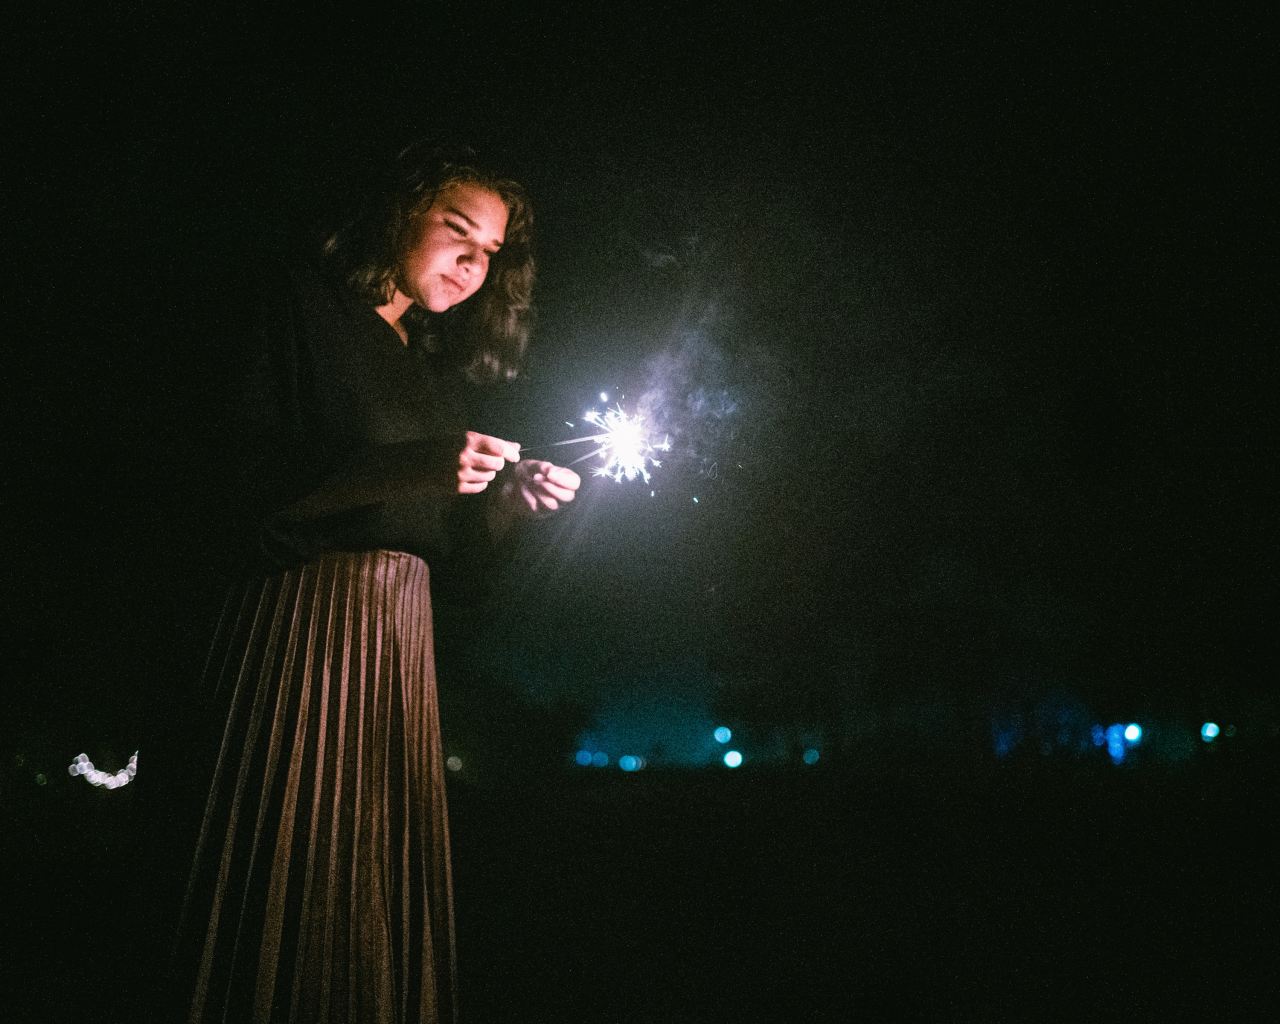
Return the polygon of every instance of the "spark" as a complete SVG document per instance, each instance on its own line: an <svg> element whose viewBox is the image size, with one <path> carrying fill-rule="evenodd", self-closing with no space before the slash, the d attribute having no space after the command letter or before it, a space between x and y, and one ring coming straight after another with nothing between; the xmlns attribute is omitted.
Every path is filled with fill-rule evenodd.
<svg viewBox="0 0 1280 1024"><path fill-rule="evenodd" d="M648 484L651 478L650 467L661 467L661 462L654 454L671 450L670 438L666 436L660 444L652 442L645 428L642 414L628 415L619 404L601 413L593 409L582 418L601 429L598 437L599 447L576 462L599 456L604 462L594 471L596 476L612 478L615 482L630 481L640 477Z"/></svg>

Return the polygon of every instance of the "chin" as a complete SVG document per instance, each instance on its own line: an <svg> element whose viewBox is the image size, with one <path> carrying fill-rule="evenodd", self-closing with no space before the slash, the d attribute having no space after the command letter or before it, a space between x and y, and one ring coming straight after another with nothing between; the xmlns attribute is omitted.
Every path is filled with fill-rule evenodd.
<svg viewBox="0 0 1280 1024"><path fill-rule="evenodd" d="M422 307L433 313L443 313L457 304L457 301L451 297L437 294L428 296L425 302L421 303Z"/></svg>

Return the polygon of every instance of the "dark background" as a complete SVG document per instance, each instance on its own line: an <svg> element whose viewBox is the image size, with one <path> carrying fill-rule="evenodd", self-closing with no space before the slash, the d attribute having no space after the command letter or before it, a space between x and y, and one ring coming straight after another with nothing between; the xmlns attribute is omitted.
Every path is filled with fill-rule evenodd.
<svg viewBox="0 0 1280 1024"><path fill-rule="evenodd" d="M488 403L479 426L528 443L559 439L597 391L652 396L677 445L650 488L589 479L573 511L525 537L483 608L441 610L446 742L466 757L454 791L464 981L475 1020L835 1020L862 1006L932 1020L1046 1013L1083 988L1100 1018L1129 998L1217 1008L1225 978L1254 1006L1265 990L1247 954L1272 926L1269 780L1277 739L1271 502L1274 458L1270 169L1275 113L1261 82L1273 56L1259 20L1194 4L1160 12L913 5L747 8L625 4L280 12L145 3L28 15L7 38L5 175L11 264L5 504L11 518L11 708L4 735L22 890L52 908L26 962L46 984L68 972L67 929L80 920L94 948L140 905L132 792L90 793L64 766L82 748L105 766L174 724L201 629L162 545L165 423L189 360L183 298L218 261L283 242L372 158L419 134L451 131L499 158L531 189L538 215L540 324L528 373ZM728 721L762 753L736 776L674 763L681 724ZM651 768L633 778L568 768L578 742L647 742ZM1161 740L1117 768L1082 738L1092 724L1136 720ZM59 842L119 866L122 897L103 897ZM763 752L816 737L824 749L819 774ZM1231 747L1211 748L1193 737L1206 717L1237 726ZM450 644L463 627L481 633L480 655ZM68 1000L94 1004L103 969ZM150 857L181 859L150 834Z"/></svg>

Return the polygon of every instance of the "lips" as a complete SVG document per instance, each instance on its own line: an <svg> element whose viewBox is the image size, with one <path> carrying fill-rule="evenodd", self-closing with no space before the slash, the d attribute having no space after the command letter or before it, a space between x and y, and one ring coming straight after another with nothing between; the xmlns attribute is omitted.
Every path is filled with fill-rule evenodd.
<svg viewBox="0 0 1280 1024"><path fill-rule="evenodd" d="M446 283L446 285L452 288L456 294L462 294L466 289L466 284L448 276L442 276L442 280Z"/></svg>

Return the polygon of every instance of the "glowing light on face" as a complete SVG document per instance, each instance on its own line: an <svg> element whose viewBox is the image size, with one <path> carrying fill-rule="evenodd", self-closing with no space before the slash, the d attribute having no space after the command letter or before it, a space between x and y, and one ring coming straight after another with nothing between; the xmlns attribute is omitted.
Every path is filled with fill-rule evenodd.
<svg viewBox="0 0 1280 1024"><path fill-rule="evenodd" d="M84 753L79 754L67 768L71 777L82 776L93 786L113 790L127 785L137 774L138 751L130 757L126 767L114 773L99 771Z"/></svg>
<svg viewBox="0 0 1280 1024"><path fill-rule="evenodd" d="M602 413L592 409L583 418L602 430L594 439L600 443L594 454L604 461L595 471L595 476L610 477L616 482L635 480L638 476L647 483L651 480L650 467L661 467L661 461L655 457L656 453L671 451L669 436L656 444L650 440L641 415L630 416L618 405Z"/></svg>

